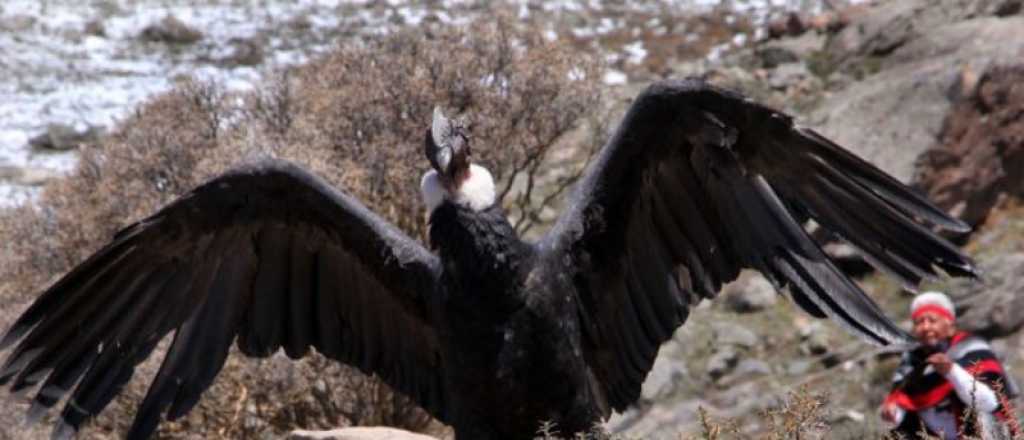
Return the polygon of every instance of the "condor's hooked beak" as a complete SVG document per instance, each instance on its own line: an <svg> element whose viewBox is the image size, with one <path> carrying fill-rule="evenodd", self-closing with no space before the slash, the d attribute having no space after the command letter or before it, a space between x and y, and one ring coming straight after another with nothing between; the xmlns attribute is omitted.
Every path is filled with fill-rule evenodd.
<svg viewBox="0 0 1024 440"><path fill-rule="evenodd" d="M469 163L468 158L470 152L465 134L449 119L444 115L439 107L435 107L433 114L433 120L426 141L426 155L434 169L448 182L454 182L462 172L468 170Z"/></svg>
<svg viewBox="0 0 1024 440"><path fill-rule="evenodd" d="M440 147L439 147L435 157L438 166L438 170L441 174L448 175L450 171L452 155L452 147L445 145Z"/></svg>

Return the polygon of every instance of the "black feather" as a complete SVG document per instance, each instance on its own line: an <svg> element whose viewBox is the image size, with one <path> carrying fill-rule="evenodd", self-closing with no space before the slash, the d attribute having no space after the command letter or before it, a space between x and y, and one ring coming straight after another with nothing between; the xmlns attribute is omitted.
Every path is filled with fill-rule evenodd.
<svg viewBox="0 0 1024 440"><path fill-rule="evenodd" d="M291 359L297 359L305 356L308 352L314 337L314 321L309 318L313 315L312 303L314 291L313 284L315 274L315 242L300 241L299 234L294 234L291 242L290 255L286 263L291 265L289 270L290 276L288 289L282 293L288 301L289 323L287 342L285 346L285 352ZM307 232L301 235L316 237Z"/></svg>

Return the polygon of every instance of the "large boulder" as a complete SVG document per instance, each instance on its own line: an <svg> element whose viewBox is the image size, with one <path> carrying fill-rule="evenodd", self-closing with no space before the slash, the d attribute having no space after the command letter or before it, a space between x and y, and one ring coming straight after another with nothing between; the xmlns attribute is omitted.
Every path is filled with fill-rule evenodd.
<svg viewBox="0 0 1024 440"><path fill-rule="evenodd" d="M974 282L961 280L954 283L950 293L955 299L958 311L958 326L989 338L1004 337L1015 333L1024 327L1024 294L1024 277L1019 276L1024 272L1024 253L1014 253L990 258L981 262L981 268L984 274L982 281Z"/></svg>
<svg viewBox="0 0 1024 440"><path fill-rule="evenodd" d="M1024 63L1010 66L995 66L979 76L968 70L963 71L956 95L963 96L946 117L938 144L927 150L918 163L918 175L917 182L940 207L952 211L971 225L978 225L986 218L991 208L1004 196L1024 197L1024 117Z"/></svg>
<svg viewBox="0 0 1024 440"><path fill-rule="evenodd" d="M825 52L841 70L850 71L863 78L825 97L821 106L810 113L809 125L905 182L913 180L916 159L934 143L952 103L947 98L948 91L957 83L961 66L967 65L982 68L998 61L1019 57L1024 51L1024 16L1004 17L984 16L962 21L953 21L972 14L969 10L953 8L958 2L951 0L937 3L930 0L916 0L905 2L888 2L859 17L826 45Z"/></svg>
<svg viewBox="0 0 1024 440"><path fill-rule="evenodd" d="M730 311L741 313L747 313L759 311L774 305L777 301L778 295L770 282L759 273L751 270L744 270L735 281L723 286L720 303L724 305Z"/></svg>
<svg viewBox="0 0 1024 440"><path fill-rule="evenodd" d="M1006 5L1010 0L906 0L895 2L881 2L871 7L860 5L849 8L852 12L846 16L847 24L830 40L826 49L836 60L846 63L859 63L866 57L883 57L894 55L891 59L879 59L881 63L903 62L895 52L900 48L922 38L933 38L942 33L942 29L952 24L979 18L993 17L1004 18L1015 15L1013 5ZM844 67L855 67L848 64Z"/></svg>
<svg viewBox="0 0 1024 440"><path fill-rule="evenodd" d="M661 350L641 388L641 401L652 401L672 396L677 390L678 385L691 379L689 372L685 363L680 360L679 345L673 341L664 345Z"/></svg>

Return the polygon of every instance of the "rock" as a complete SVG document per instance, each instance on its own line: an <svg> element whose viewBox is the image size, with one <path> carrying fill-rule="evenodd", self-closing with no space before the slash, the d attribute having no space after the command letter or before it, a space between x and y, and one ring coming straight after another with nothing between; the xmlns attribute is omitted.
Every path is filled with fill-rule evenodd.
<svg viewBox="0 0 1024 440"><path fill-rule="evenodd" d="M993 11L993 15L1000 17L1006 17L1019 14L1024 8L1024 0L1006 0L1004 1L998 2Z"/></svg>
<svg viewBox="0 0 1024 440"><path fill-rule="evenodd" d="M858 55L883 56L891 53L901 46L920 35L919 30L914 24L914 17L910 14L897 13L892 16L878 21L870 20L866 21L867 26L849 27L836 40L848 45L849 49L853 49Z"/></svg>
<svg viewBox="0 0 1024 440"><path fill-rule="evenodd" d="M826 49L840 59L848 61L867 56L884 56L892 53L899 48L920 37L930 38L937 33L942 33L942 28L952 24L958 24L978 14L982 2L976 2L921 0L907 0L898 2L883 2L872 8L855 8L845 13L850 25L846 26L829 41Z"/></svg>
<svg viewBox="0 0 1024 440"><path fill-rule="evenodd" d="M740 313L747 313L762 310L775 304L779 296L770 282L757 272L751 271L744 271L737 280L723 287L723 303L728 310Z"/></svg>
<svg viewBox="0 0 1024 440"><path fill-rule="evenodd" d="M59 177L60 173L45 168L21 167L6 165L0 165L0 181L12 183L16 185L27 186L41 186Z"/></svg>
<svg viewBox="0 0 1024 440"><path fill-rule="evenodd" d="M196 43L203 38L202 32L192 28L177 18L171 15L166 15L160 22L149 25L142 32L140 36L143 40L155 42L184 45Z"/></svg>
<svg viewBox="0 0 1024 440"><path fill-rule="evenodd" d="M851 17L850 13L845 13L834 11L828 11L814 16L807 20L807 26L816 32L822 34L839 32L849 24Z"/></svg>
<svg viewBox="0 0 1024 440"><path fill-rule="evenodd" d="M233 38L228 42L231 46L231 54L219 60L220 64L228 66L253 66L261 64L265 57L264 43L257 38Z"/></svg>
<svg viewBox="0 0 1024 440"><path fill-rule="evenodd" d="M739 377L746 379L753 377L767 375L771 374L771 367L766 363L760 360L754 359L743 359L738 363L733 372L733 375Z"/></svg>
<svg viewBox="0 0 1024 440"><path fill-rule="evenodd" d="M102 20L96 19L88 21L85 25L83 32L86 35L90 35L100 37L107 37L106 28Z"/></svg>
<svg viewBox="0 0 1024 440"><path fill-rule="evenodd" d="M644 381L641 388L641 395L643 399L652 400L662 399L669 396L673 395L676 389L676 384L686 380L688 373L685 363L659 353L652 368L647 377Z"/></svg>
<svg viewBox="0 0 1024 440"><path fill-rule="evenodd" d="M812 325L807 327L813 327L816 329L805 336L804 339L800 345L800 350L804 355L819 356L824 354L830 351L831 345L827 334L820 325L816 327Z"/></svg>
<svg viewBox="0 0 1024 440"><path fill-rule="evenodd" d="M978 80L972 71L961 71L956 94L970 94L955 104L944 121L938 144L924 152L917 164L916 185L924 189L931 200L944 209L951 211L970 225L977 225L983 222L992 208L1002 196L1024 197L1024 117L1024 86L1024 63L1010 66L994 66L983 73Z"/></svg>
<svg viewBox="0 0 1024 440"><path fill-rule="evenodd" d="M0 32L15 34L29 30L36 25L37 20L34 16L19 14L13 14L15 15L0 16Z"/></svg>
<svg viewBox="0 0 1024 440"><path fill-rule="evenodd" d="M29 144L35 149L65 151L75 149L84 144L91 144L97 141L104 131L101 127L91 126L79 126L77 127L60 123L53 123L48 125L45 132L29 140Z"/></svg>
<svg viewBox="0 0 1024 440"><path fill-rule="evenodd" d="M823 331L823 327L820 321L808 319L808 317L806 316L801 315L794 318L794 322L793 326L797 328L797 333L801 340L805 340L815 333Z"/></svg>
<svg viewBox="0 0 1024 440"><path fill-rule="evenodd" d="M789 61L780 60L779 64L798 61L807 57L814 52L819 51L823 48L827 40L827 37L816 33L805 33L799 36L784 38L766 43L759 46L754 49L755 51L774 50L778 50L790 53L796 57L796 59Z"/></svg>
<svg viewBox="0 0 1024 440"><path fill-rule="evenodd" d="M719 379L729 373L737 364L739 357L736 351L730 347L723 347L708 358L705 369L708 376L715 380Z"/></svg>
<svg viewBox="0 0 1024 440"><path fill-rule="evenodd" d="M958 311L958 326L988 338L1004 337L1015 333L1024 326L1024 313L1019 312L1024 309L1024 277L1019 276L1024 272L1024 253L1014 253L1009 255L995 256L979 262L984 278L979 282L960 280L955 281L949 293L955 300Z"/></svg>
<svg viewBox="0 0 1024 440"><path fill-rule="evenodd" d="M837 423L850 422L860 424L864 422L866 417L864 413L849 408L848 410L832 413L828 420L832 423Z"/></svg>
<svg viewBox="0 0 1024 440"><path fill-rule="evenodd" d="M858 58L864 68L869 68L874 72L844 89L834 91L813 111L805 124L875 164L901 181L910 182L915 173L915 163L920 155L934 144L951 104L945 97L958 76L960 70L949 66L975 65L984 67L994 60L1002 60L1024 52L1024 19L999 19L987 17L926 28L923 24L913 24L923 34L903 43L886 57ZM859 27L861 23L853 23L849 28Z"/></svg>
<svg viewBox="0 0 1024 440"><path fill-rule="evenodd" d="M811 17L806 21L809 28L817 32L828 32L832 23L837 23L838 21L839 14L833 11L828 11ZM842 27L837 25L836 30L840 29Z"/></svg>
<svg viewBox="0 0 1024 440"><path fill-rule="evenodd" d="M776 90L786 90L798 87L809 90L821 89L820 80L809 71L804 63L798 62L780 64L778 67L770 71L768 78L769 86Z"/></svg>
<svg viewBox="0 0 1024 440"><path fill-rule="evenodd" d="M828 242L823 245L823 250L842 271L849 276L856 277L865 275L874 271L874 267L869 262L864 259L862 254L853 246L844 242Z"/></svg>
<svg viewBox="0 0 1024 440"><path fill-rule="evenodd" d="M749 70L734 66L727 66L704 71L702 74L703 78L711 84L722 87L740 91L746 95L763 102L763 101L770 100L773 92L769 89L764 81L755 76L756 72L752 74Z"/></svg>
<svg viewBox="0 0 1024 440"><path fill-rule="evenodd" d="M767 29L768 37L775 39L787 36L797 36L803 34L807 29L807 24L803 18L797 13L791 12L784 18L769 22Z"/></svg>
<svg viewBox="0 0 1024 440"><path fill-rule="evenodd" d="M784 47L769 45L770 46L759 47L754 50L754 55L760 68L773 69L783 64L792 63L799 61L798 55L790 49Z"/></svg>
<svg viewBox="0 0 1024 440"><path fill-rule="evenodd" d="M399 429L384 427L351 427L325 431L297 430L290 432L286 438L288 440L436 440L436 438Z"/></svg>
<svg viewBox="0 0 1024 440"><path fill-rule="evenodd" d="M717 321L711 323L713 341L716 346L728 346L742 348L752 348L758 344L758 337L750 330L742 326L735 323Z"/></svg>
<svg viewBox="0 0 1024 440"><path fill-rule="evenodd" d="M809 360L799 359L790 362L787 366L786 371L788 375L793 376L799 376L804 374L810 371L812 364Z"/></svg>
<svg viewBox="0 0 1024 440"><path fill-rule="evenodd" d="M665 433L676 433L682 427L695 422L700 409L710 407L709 403L701 399L684 399L670 404L658 405L642 408L631 407L622 413L613 413L605 426L608 431L615 434L614 438L647 439L674 439L679 437L673 434L667 435Z"/></svg>
<svg viewBox="0 0 1024 440"><path fill-rule="evenodd" d="M297 31L305 31L312 28L313 24L308 15L304 14L300 14L295 16L286 23L286 26L292 30Z"/></svg>
<svg viewBox="0 0 1024 440"><path fill-rule="evenodd" d="M781 403L778 395L774 391L765 389L758 384L751 381L734 384L720 393L708 398L708 402L720 409L717 412L719 417L726 419L741 417L750 414L756 414L772 407L776 407Z"/></svg>
<svg viewBox="0 0 1024 440"><path fill-rule="evenodd" d="M20 167L5 164L0 166L0 181L7 181L17 177L21 175L22 171Z"/></svg>
<svg viewBox="0 0 1024 440"><path fill-rule="evenodd" d="M980 75L975 68L969 65L960 67L960 71L950 88L947 94L947 99L951 102L959 102L963 100L972 98L975 94L977 90L977 86L980 79Z"/></svg>
<svg viewBox="0 0 1024 440"><path fill-rule="evenodd" d="M773 41L771 45L738 54L729 60L730 65L706 71L703 76L709 83L740 91L749 97L763 104L780 108L785 111L793 112L806 107L809 101L819 101L823 84L821 78L811 72L805 64L797 58L796 52L787 44L777 44ZM798 44L814 43L809 39ZM778 41L792 42L795 40L788 39ZM737 64L746 67L740 67L730 64Z"/></svg>
<svg viewBox="0 0 1024 440"><path fill-rule="evenodd" d="M844 28L855 21L859 20L864 16L870 12L871 8L867 2L858 2L858 3L845 6L839 9L836 20L841 23Z"/></svg>
<svg viewBox="0 0 1024 440"><path fill-rule="evenodd" d="M1008 17L1020 14L1024 6L1024 0L975 0L975 9L977 14L984 16Z"/></svg>

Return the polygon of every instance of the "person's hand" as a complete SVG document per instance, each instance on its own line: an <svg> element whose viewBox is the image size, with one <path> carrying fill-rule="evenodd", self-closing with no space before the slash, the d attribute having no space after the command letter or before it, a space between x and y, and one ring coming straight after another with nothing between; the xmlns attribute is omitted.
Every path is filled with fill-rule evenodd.
<svg viewBox="0 0 1024 440"><path fill-rule="evenodd" d="M925 360L934 367L939 374L946 375L951 371L953 364L952 360L944 353L940 352L931 355Z"/></svg>
<svg viewBox="0 0 1024 440"><path fill-rule="evenodd" d="M881 418L886 422L896 424L897 405L891 403L887 403L882 405L880 413Z"/></svg>

